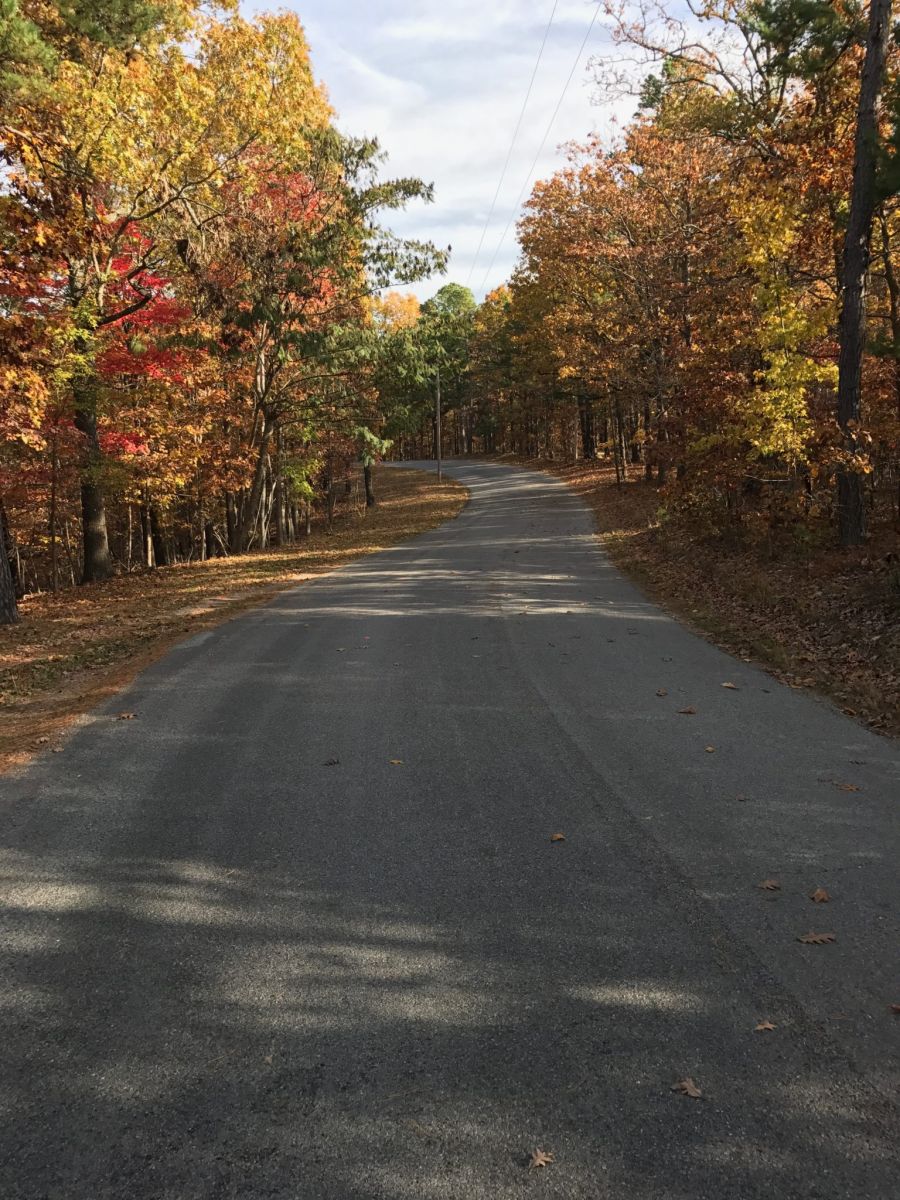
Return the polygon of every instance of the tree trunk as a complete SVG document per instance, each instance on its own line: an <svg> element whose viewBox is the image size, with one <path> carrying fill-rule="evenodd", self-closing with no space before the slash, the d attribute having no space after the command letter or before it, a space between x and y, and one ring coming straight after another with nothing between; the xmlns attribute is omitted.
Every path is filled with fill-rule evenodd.
<svg viewBox="0 0 900 1200"><path fill-rule="evenodd" d="M144 566L150 570L154 565L153 550L153 542L152 537L149 504L145 501L141 503L139 512L141 528L142 560Z"/></svg>
<svg viewBox="0 0 900 1200"><path fill-rule="evenodd" d="M581 437L582 455L585 460L593 460L596 455L596 446L593 409L590 399L583 392L578 394L578 409Z"/></svg>
<svg viewBox="0 0 900 1200"><path fill-rule="evenodd" d="M862 361L866 332L866 284L870 255L870 240L875 207L878 142L878 111L884 76L886 48L892 5L890 0L871 0L868 33L858 101L853 178L842 266L842 304L839 328L840 345L837 414L848 455L856 452L856 428L860 415L860 390ZM838 471L838 515L840 540L843 545L859 545L865 537L865 510L863 500L863 476L849 465Z"/></svg>
<svg viewBox="0 0 900 1200"><path fill-rule="evenodd" d="M888 221L882 209L880 221L882 236L882 253L885 276L889 294L893 361L893 376L896 410L900 420L900 283L893 268ZM898 484L897 493L895 497L898 521L900 519L900 484Z"/></svg>
<svg viewBox="0 0 900 1200"><path fill-rule="evenodd" d="M0 518L0 624L12 624L18 621L18 615L15 584L7 549L4 521Z"/></svg>
<svg viewBox="0 0 900 1200"><path fill-rule="evenodd" d="M170 558L166 541L162 527L159 511L155 505L151 505L149 509L149 517L153 551L156 568L170 565Z"/></svg>
<svg viewBox="0 0 900 1200"><path fill-rule="evenodd" d="M233 492L229 491L225 493L225 508L227 541L230 552L236 552L239 550L238 539L238 524L235 497Z"/></svg>
<svg viewBox="0 0 900 1200"><path fill-rule="evenodd" d="M275 426L273 421L265 416L260 434L257 461L250 493L236 528L235 547L240 553L246 551L252 543L253 536L262 517L262 502L268 464L268 450Z"/></svg>
<svg viewBox="0 0 900 1200"><path fill-rule="evenodd" d="M51 588L54 593L59 592L58 547L58 487L59 465L56 432L55 427L51 443L51 487L49 521L49 535L51 558Z"/></svg>
<svg viewBox="0 0 900 1200"><path fill-rule="evenodd" d="M275 523L275 544L280 547L285 546L287 539L287 524L286 515L285 492L283 481L283 430L279 429L276 438L276 448L274 468L274 501Z"/></svg>
<svg viewBox="0 0 900 1200"><path fill-rule="evenodd" d="M81 497L83 544L83 566L81 580L82 584L110 579L113 574L113 565L109 548L104 493L100 478L103 458L98 436L96 415L86 397L86 390L80 385L75 391L74 426L85 436L85 450L81 478Z"/></svg>
<svg viewBox="0 0 900 1200"><path fill-rule="evenodd" d="M372 464L364 464L363 470L366 501L366 507L374 507L377 503L373 485L373 469Z"/></svg>

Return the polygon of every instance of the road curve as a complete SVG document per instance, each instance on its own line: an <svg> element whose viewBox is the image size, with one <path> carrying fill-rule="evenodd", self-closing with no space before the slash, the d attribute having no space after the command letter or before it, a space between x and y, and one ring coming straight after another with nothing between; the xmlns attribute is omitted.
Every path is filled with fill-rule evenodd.
<svg viewBox="0 0 900 1200"><path fill-rule="evenodd" d="M0 1196L7 1200L498 1200L529 1195L577 1200L883 1200L897 1193L897 1004L899 750L812 697L714 649L662 613L614 570L591 535L590 513L558 480L497 464L457 462L447 468L471 490L471 503L453 523L299 588L177 648L23 774L0 781L0 1022ZM703 1091L699 1100L671 1090L687 1076ZM835 933L834 944L800 944L807 931ZM540 1147L555 1161L532 1171L528 1155ZM808 899L818 885L832 894L826 905Z"/></svg>

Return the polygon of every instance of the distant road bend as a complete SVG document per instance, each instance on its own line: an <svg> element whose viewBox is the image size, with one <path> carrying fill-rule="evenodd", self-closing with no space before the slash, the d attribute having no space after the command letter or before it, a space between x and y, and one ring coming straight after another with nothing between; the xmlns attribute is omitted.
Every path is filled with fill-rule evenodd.
<svg viewBox="0 0 900 1200"><path fill-rule="evenodd" d="M557 480L508 466L457 461L447 467L472 493L457 521L315 581L179 646L73 733L63 750L0 782L2 902L0 1198L15 1200L511 1200L527 1195L574 1200L882 1200L898 1196L897 1041L900 752L820 701L718 651L651 605L603 556L584 505ZM807 933L834 933L833 943L802 944ZM690 1078L702 1096L672 1091ZM554 1161L531 1169L538 1148Z"/></svg>

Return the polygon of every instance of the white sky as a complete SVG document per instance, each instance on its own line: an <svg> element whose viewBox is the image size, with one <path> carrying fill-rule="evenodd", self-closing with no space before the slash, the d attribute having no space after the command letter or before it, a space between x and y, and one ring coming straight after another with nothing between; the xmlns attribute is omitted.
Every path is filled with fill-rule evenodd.
<svg viewBox="0 0 900 1200"><path fill-rule="evenodd" d="M508 277L516 259L515 227L510 229L486 280L486 273L503 231L516 209L516 201L596 7L590 0L560 0L507 174L477 262L472 264L554 0L329 0L245 0L245 13L286 6L299 14L310 42L316 75L326 84L343 132L376 136L389 155L386 175L415 175L435 185L435 204L416 205L390 222L399 233L454 247L449 273L413 289L424 298L448 280L471 285L478 297ZM587 68L589 57L610 47L598 19L531 180L549 175L561 161L560 143L583 140L592 129L608 129L610 111L596 107ZM623 116L635 107L626 103Z"/></svg>

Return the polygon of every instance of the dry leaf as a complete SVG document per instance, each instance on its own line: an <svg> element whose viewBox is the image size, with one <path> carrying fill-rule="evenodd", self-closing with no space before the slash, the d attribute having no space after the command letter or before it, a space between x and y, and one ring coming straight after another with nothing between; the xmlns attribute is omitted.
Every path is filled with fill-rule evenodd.
<svg viewBox="0 0 900 1200"><path fill-rule="evenodd" d="M407 1119L403 1122L409 1129L419 1137L424 1139L428 1139L432 1138L433 1134L431 1130L420 1123L413 1119Z"/></svg>
<svg viewBox="0 0 900 1200"><path fill-rule="evenodd" d="M772 1031L776 1029L776 1025L769 1021L762 1021L755 1026L755 1031Z"/></svg>
<svg viewBox="0 0 900 1200"><path fill-rule="evenodd" d="M830 901L830 895L824 888L820 887L811 893L809 898L816 903L821 903Z"/></svg>
<svg viewBox="0 0 900 1200"><path fill-rule="evenodd" d="M389 760L390 765L404 765L402 760L394 759Z"/></svg>
<svg viewBox="0 0 900 1200"><path fill-rule="evenodd" d="M762 881L756 886L762 890L773 891L781 890L781 885L777 880L769 878Z"/></svg>
<svg viewBox="0 0 900 1200"><path fill-rule="evenodd" d="M550 835L550 842L560 842L566 840L564 833L558 832Z"/></svg>
<svg viewBox="0 0 900 1200"><path fill-rule="evenodd" d="M739 690L737 685L731 682L724 682L721 686L726 689L733 690Z"/></svg>
<svg viewBox="0 0 900 1200"><path fill-rule="evenodd" d="M116 719L120 721L126 721L135 719L136 715L134 712L123 712L118 715Z"/></svg>
<svg viewBox="0 0 900 1200"><path fill-rule="evenodd" d="M693 706L689 706L678 710L678 713L682 715L695 715L697 710Z"/></svg>
<svg viewBox="0 0 900 1200"><path fill-rule="evenodd" d="M833 933L823 933L811 932L798 937L798 941L804 944L816 945L834 943L837 936Z"/></svg>
<svg viewBox="0 0 900 1200"><path fill-rule="evenodd" d="M705 748L706 753L714 753L715 751L715 747L710 745Z"/></svg>
<svg viewBox="0 0 900 1200"><path fill-rule="evenodd" d="M853 793L854 792L858 792L862 789L858 785L843 783L835 784L841 791Z"/></svg>
<svg viewBox="0 0 900 1200"><path fill-rule="evenodd" d="M691 1077L686 1077L673 1085L671 1090L692 1098L702 1098L702 1091Z"/></svg>
<svg viewBox="0 0 900 1200"><path fill-rule="evenodd" d="M667 689L663 688L659 688L656 692L657 697L666 697L668 694Z"/></svg>
<svg viewBox="0 0 900 1200"><path fill-rule="evenodd" d="M529 1165L529 1169L542 1168L554 1162L554 1155L541 1149L536 1149L531 1154Z"/></svg>

